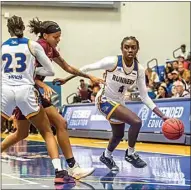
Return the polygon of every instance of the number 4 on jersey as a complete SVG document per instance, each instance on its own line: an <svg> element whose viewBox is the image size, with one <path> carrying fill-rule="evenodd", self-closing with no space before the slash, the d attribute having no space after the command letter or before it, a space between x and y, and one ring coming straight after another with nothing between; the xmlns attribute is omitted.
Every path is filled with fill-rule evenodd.
<svg viewBox="0 0 191 190"><path fill-rule="evenodd" d="M121 86L118 91L118 92L123 93L124 89L124 86Z"/></svg>

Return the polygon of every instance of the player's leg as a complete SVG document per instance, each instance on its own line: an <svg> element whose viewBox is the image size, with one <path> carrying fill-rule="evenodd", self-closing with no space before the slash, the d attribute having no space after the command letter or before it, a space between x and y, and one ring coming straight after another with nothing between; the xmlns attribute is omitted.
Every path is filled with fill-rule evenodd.
<svg viewBox="0 0 191 190"><path fill-rule="evenodd" d="M14 96L14 88L10 86L2 85L2 91L1 108L1 132L4 132L6 128L6 125L5 127L4 122L6 122L7 119L8 121L11 116L14 108L16 104Z"/></svg>
<svg viewBox="0 0 191 190"><path fill-rule="evenodd" d="M53 136L52 132L49 127L50 125L48 118L43 108L38 105L38 100L35 94L35 91L34 86L30 85L20 86L20 91L25 91L25 95L21 97L21 93L17 92L16 97L16 101L17 105L20 109L22 113L30 122L36 126L41 134L43 138L46 142L47 148L49 154L52 159L60 157L59 156L56 140Z"/></svg>
<svg viewBox="0 0 191 190"><path fill-rule="evenodd" d="M71 146L67 129L67 123L65 119L61 116L53 105L40 94L40 91L39 94L39 98L41 103L45 110L49 120L52 126L54 126L56 129L57 140L60 147L61 148L64 155L66 159L66 161L68 161L68 165L72 165L71 166L75 165L75 161L73 155ZM71 162L69 162L68 159L71 159Z"/></svg>
<svg viewBox="0 0 191 190"><path fill-rule="evenodd" d="M17 130L13 133L12 133L9 135L2 141L1 146L1 152L3 152L8 148L15 144L24 139L28 136L29 129L29 125L30 125L29 121L25 119L26 120L17 120Z"/></svg>
<svg viewBox="0 0 191 190"><path fill-rule="evenodd" d="M45 108L47 114L51 124L53 126L56 128L56 133L58 142L61 149L66 159L66 161L69 167L68 170L69 174L73 176L74 178L79 179L87 176L92 174L93 173L95 169L93 168L80 168L78 164L77 164L73 155L71 146L67 129L67 123L65 119L60 115L54 106L50 106Z"/></svg>
<svg viewBox="0 0 191 190"><path fill-rule="evenodd" d="M127 108L121 105L120 105L116 107L116 108L112 113L108 119L112 118L115 119L116 119L130 125L130 127L128 133L128 144L129 146L127 150L126 149L125 160L131 163L134 167L141 168L145 167L147 165L139 156L135 151L135 146L138 136L140 129L142 125L142 121L141 120L137 115Z"/></svg>
<svg viewBox="0 0 191 190"><path fill-rule="evenodd" d="M61 163L59 156L58 148L57 143L55 139L51 130L49 121L47 116L44 110L45 109L41 107L35 114L33 111L32 115L27 115L26 117L39 131L45 141L48 153L52 160L53 165L55 169L55 175L56 173L55 181L54 179L55 184L64 183L74 183L74 181L68 174L66 170L62 170Z"/></svg>
<svg viewBox="0 0 191 190"><path fill-rule="evenodd" d="M114 160L113 159L112 154L115 149L118 145L122 139L124 135L125 123L115 124L110 123L112 128L112 136L109 141L109 143L107 147L103 153L100 157L100 161L106 165L111 171L118 171L119 169Z"/></svg>
<svg viewBox="0 0 191 190"><path fill-rule="evenodd" d="M55 169L56 178L55 179L55 183L74 183L74 179L67 174L69 173L65 170L62 170L61 163L59 156L58 148L57 143L54 137L50 127L50 123L48 118L44 109L38 105L37 98L35 95L34 88L33 86L29 86L27 87L23 87L25 91L25 96L20 96L22 95L18 93L16 100L18 106L27 119L37 128L45 141L48 153L52 160L53 165Z"/></svg>
<svg viewBox="0 0 191 190"><path fill-rule="evenodd" d="M115 124L110 123L112 130L112 136L109 141L108 148L107 147L108 151L113 152L123 138L124 137L125 123Z"/></svg>
<svg viewBox="0 0 191 190"><path fill-rule="evenodd" d="M58 142L59 145L62 150L63 153L67 161L68 158L73 158L73 155L71 146L67 129L67 123L65 119L61 116L53 105L50 106L45 108L46 113L52 126L54 126L56 129L56 134ZM70 165L74 165L75 164L75 160L73 164L73 162L66 162Z"/></svg>
<svg viewBox="0 0 191 190"><path fill-rule="evenodd" d="M52 132L49 127L50 125L49 121L45 112L43 108L39 108L41 109L36 112L37 113L32 113L35 114L31 116L29 115L26 116L27 118L39 131L46 143L47 149L49 154L52 159L60 157L59 156L58 149L56 141L54 137L53 136ZM53 151L50 150L53 149Z"/></svg>
<svg viewBox="0 0 191 190"><path fill-rule="evenodd" d="M21 140L22 140L28 136L29 127L30 123L29 122L22 113L18 107L15 112L15 115L17 119L17 126L18 130L13 134L10 135L6 138L4 140L1 144L1 151L3 151L10 147L10 146L15 144ZM60 171L56 172L56 182L63 183L63 176L66 176L66 174L64 174L68 172L61 170L63 171ZM58 158L52 160L55 170L61 168L61 166L60 159ZM54 151L55 149L54 148L49 151ZM54 155L54 152L50 154L53 155Z"/></svg>

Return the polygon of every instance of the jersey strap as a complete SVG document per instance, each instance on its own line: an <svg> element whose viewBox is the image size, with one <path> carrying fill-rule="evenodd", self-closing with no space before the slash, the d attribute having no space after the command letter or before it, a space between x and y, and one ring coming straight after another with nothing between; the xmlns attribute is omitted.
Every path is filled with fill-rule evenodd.
<svg viewBox="0 0 191 190"><path fill-rule="evenodd" d="M138 62L135 58L134 61L134 66L133 70L136 71L138 71Z"/></svg>
<svg viewBox="0 0 191 190"><path fill-rule="evenodd" d="M123 67L122 60L122 55L119 55L117 56L118 58L117 66L119 67Z"/></svg>

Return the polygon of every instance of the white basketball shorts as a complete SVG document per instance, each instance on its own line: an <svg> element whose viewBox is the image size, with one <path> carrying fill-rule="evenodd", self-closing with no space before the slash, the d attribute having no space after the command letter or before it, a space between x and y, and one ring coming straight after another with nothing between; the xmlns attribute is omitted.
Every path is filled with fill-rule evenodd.
<svg viewBox="0 0 191 190"><path fill-rule="evenodd" d="M6 85L2 85L2 98L1 102L2 106L1 111L2 109L2 116L6 118L7 119L9 119L13 112L16 106L19 107L22 112L22 113L27 119L39 113L40 107L38 103L38 99L37 96L36 91L33 85L12 86Z"/></svg>

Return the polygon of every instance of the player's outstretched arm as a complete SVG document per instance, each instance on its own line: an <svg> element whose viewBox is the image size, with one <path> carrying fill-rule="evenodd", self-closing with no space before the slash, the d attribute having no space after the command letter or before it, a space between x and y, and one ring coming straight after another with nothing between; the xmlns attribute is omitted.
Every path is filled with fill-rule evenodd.
<svg viewBox="0 0 191 190"><path fill-rule="evenodd" d="M59 56L59 57L53 59L59 66L67 72L68 72L76 76L80 76L82 77L89 78L92 82L97 83L104 83L103 79L98 78L91 75L86 74L75 68L68 64L67 63L63 58Z"/></svg>
<svg viewBox="0 0 191 190"><path fill-rule="evenodd" d="M64 84L71 80L72 79L78 76L72 75L69 76L63 79L61 78L55 78L53 81L53 85L55 85L55 84L59 86Z"/></svg>
<svg viewBox="0 0 191 190"><path fill-rule="evenodd" d="M84 72L82 73L86 73L90 71L105 69L103 70L109 70L113 69L116 65L116 56L109 56L111 57L106 57L92 64L87 65L79 69L79 71ZM69 81L70 80L76 77L76 75L71 75L66 78L62 79L61 78L57 78L53 80L53 84L57 83L57 85L62 85Z"/></svg>

